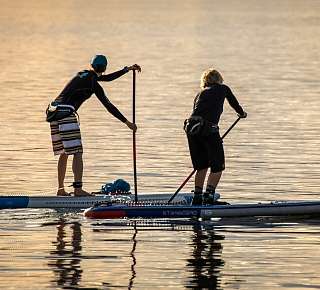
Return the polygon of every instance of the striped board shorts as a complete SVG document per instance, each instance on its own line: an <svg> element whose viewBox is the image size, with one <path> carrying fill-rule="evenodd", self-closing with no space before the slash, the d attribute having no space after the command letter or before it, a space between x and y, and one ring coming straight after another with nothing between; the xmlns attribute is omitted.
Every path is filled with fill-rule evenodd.
<svg viewBox="0 0 320 290"><path fill-rule="evenodd" d="M71 115L58 121L54 121L50 122L51 133L51 137L52 141L54 155L59 155L63 154L71 155L77 153L82 153L83 149L81 139L81 134L79 125L78 120L75 114Z"/></svg>

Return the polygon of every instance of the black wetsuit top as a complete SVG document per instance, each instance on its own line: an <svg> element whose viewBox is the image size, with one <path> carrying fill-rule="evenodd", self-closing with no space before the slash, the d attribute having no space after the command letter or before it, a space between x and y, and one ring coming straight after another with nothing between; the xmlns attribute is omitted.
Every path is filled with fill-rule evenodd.
<svg viewBox="0 0 320 290"><path fill-rule="evenodd" d="M206 120L214 124L218 124L222 113L223 109L224 100L227 99L232 108L240 115L244 114L243 110L236 98L233 94L231 90L227 85L221 84L215 84L212 86L204 89L199 93L197 95L194 101L193 111L191 116L201 116Z"/></svg>
<svg viewBox="0 0 320 290"><path fill-rule="evenodd" d="M85 70L78 72L76 76L72 78L59 95L56 99L56 101L62 104L72 105L75 109L77 111L84 101L90 98L92 94L95 94L100 101L104 106L111 114L122 122L126 122L127 120L121 113L109 100L106 96L103 89L98 82L101 81L111 81L118 78L129 71L127 67L125 68L116 72L98 77L94 71L90 70Z"/></svg>

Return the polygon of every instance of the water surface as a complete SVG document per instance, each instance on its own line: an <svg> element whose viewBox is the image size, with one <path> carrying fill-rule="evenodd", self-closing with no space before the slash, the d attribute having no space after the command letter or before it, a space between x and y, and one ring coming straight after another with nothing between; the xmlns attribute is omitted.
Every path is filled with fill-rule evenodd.
<svg viewBox="0 0 320 290"><path fill-rule="evenodd" d="M219 188L224 199L236 202L292 199L317 200L319 191L320 161L319 74L320 46L319 37L320 3L314 0L261 1L257 0L233 1L186 0L166 1L81 1L2 1L0 15L0 85L2 92L2 104L0 108L0 194L54 194L56 187L56 161L51 152L48 124L44 120L44 111L49 101L56 96L74 73L86 67L92 55L102 52L109 57L109 73L132 63L139 63L144 71L137 77L137 139L139 192L174 191L192 170L185 137L182 128L183 121L191 111L193 99L198 90L201 73L210 66L216 67L248 113L248 119L240 121L224 141L227 167ZM209 221L203 223L160 221L109 221L97 222L84 220L81 214L42 210L14 211L0 211L0 288L19 288L23 280L26 289L108 289L112 288L159 289L170 288L221 289L319 289L318 266L318 219L237 220ZM79 111L85 151L85 185L88 190L99 190L101 185L120 177L132 183L132 137L127 128L112 117L93 96ZM110 100L130 119L132 112L132 75L128 74L113 82L103 84ZM226 103L220 130L225 131L237 117ZM68 168L67 184L72 182L71 168ZM190 182L184 190L193 189Z"/></svg>

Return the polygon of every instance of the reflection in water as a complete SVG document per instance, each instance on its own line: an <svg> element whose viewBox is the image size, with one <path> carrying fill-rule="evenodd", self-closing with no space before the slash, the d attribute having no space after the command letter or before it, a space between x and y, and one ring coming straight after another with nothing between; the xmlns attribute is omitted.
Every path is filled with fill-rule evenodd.
<svg viewBox="0 0 320 290"><path fill-rule="evenodd" d="M136 272L135 267L137 263L135 255L136 245L137 247L137 241L136 239L138 231L137 230L136 223L134 223L134 234L132 238L133 244L132 249L130 253L130 257L132 258L131 271L132 274L130 279L129 282L128 289L132 289L135 277L136 277Z"/></svg>
<svg viewBox="0 0 320 290"><path fill-rule="evenodd" d="M163 220L159 221L151 220L134 221L120 222L116 221L100 222L91 225L98 227L92 230L97 233L111 235L112 232L119 231L134 229L131 240L132 242L130 254L131 260L131 277L128 284L128 289L135 289L134 282L138 274L140 279L144 279L142 273L135 271L144 263L148 262L148 258L142 256L136 257L136 251L138 242L137 238L138 232L140 235L141 248L144 249L146 239L150 234L155 238L158 231L163 232L180 232L187 233L192 232L189 236L191 240L186 246L192 249L189 253L185 260L188 275L187 281L184 282L185 288L198 289L221 289L220 280L221 275L220 272L225 263L221 258L222 248L221 242L225 237L220 234L216 234L214 228L215 224L188 220ZM161 267L165 268L169 265L166 260L166 264L157 264L157 268ZM103 283L103 285L117 287L109 281L109 283ZM168 233L163 236L169 237L176 236ZM127 268L123 264L121 268Z"/></svg>
<svg viewBox="0 0 320 290"><path fill-rule="evenodd" d="M57 238L55 242L52 243L56 246L56 250L50 252L51 258L48 265L53 268L54 273L56 277L54 282L60 287L71 289L78 288L79 282L80 282L83 270L82 270L80 265L81 257L81 239L82 235L81 230L81 226L79 222L66 223L65 219L61 219L57 227ZM67 235L67 225L71 230L71 236L69 241Z"/></svg>
<svg viewBox="0 0 320 290"><path fill-rule="evenodd" d="M128 289L133 289L134 287L134 281L136 277L136 269L135 269L137 262L137 260L135 256L135 253L137 245L137 239L136 239L138 232L136 222L133 222L133 228L134 230L132 238L132 248L130 252L130 256L132 261L131 264L130 268L131 270L131 276L129 279L128 285ZM108 286L110 287L113 285L110 283L105 283L107 282L103 283L104 286ZM116 287L115 285L114 287Z"/></svg>
<svg viewBox="0 0 320 290"><path fill-rule="evenodd" d="M187 264L188 268L192 271L192 275L188 284L185 288L202 289L221 289L219 280L220 270L224 265L224 261L221 259L222 247L221 243L217 241L224 239L224 236L215 234L213 229L208 230L203 230L201 223L198 223L193 226L194 233L191 245L194 247L193 253L191 258L187 259L188 263Z"/></svg>

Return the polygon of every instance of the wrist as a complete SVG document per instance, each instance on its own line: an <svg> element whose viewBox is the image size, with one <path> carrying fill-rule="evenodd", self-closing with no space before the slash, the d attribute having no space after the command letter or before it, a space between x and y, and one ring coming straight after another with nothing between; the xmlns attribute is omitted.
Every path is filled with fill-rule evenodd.
<svg viewBox="0 0 320 290"><path fill-rule="evenodd" d="M125 70L126 73L130 71L128 70L130 70L128 66L126 66L122 69Z"/></svg>

